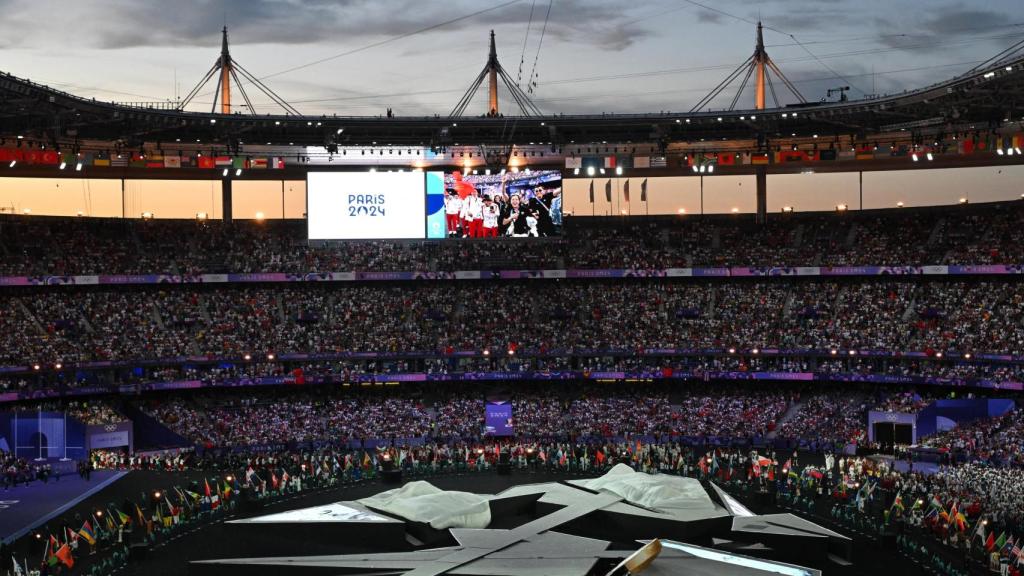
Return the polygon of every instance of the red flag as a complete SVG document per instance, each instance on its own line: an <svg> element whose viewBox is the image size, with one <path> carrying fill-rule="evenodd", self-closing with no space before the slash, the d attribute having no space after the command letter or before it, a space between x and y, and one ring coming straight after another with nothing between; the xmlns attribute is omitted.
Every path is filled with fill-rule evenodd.
<svg viewBox="0 0 1024 576"><path fill-rule="evenodd" d="M604 462L606 458L603 452L599 449L598 449L595 456L595 459L599 465L603 465Z"/></svg>
<svg viewBox="0 0 1024 576"><path fill-rule="evenodd" d="M211 496L211 489L209 485L207 480L204 477L204 490L206 498Z"/></svg>
<svg viewBox="0 0 1024 576"><path fill-rule="evenodd" d="M58 560L66 565L69 569L74 566L74 562L71 551L70 547L66 543L60 547L55 554L55 556Z"/></svg>
<svg viewBox="0 0 1024 576"><path fill-rule="evenodd" d="M986 550L990 552L994 551L995 543L994 530L989 533L989 534L987 539L985 543Z"/></svg>
<svg viewBox="0 0 1024 576"><path fill-rule="evenodd" d="M212 169L216 167L216 163L214 158L209 156L199 156L197 159L198 167L206 169Z"/></svg>

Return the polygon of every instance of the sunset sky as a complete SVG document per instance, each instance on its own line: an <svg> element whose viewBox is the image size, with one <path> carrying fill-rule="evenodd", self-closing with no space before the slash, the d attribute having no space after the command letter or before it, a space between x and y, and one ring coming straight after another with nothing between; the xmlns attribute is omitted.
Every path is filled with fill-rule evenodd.
<svg viewBox="0 0 1024 576"><path fill-rule="evenodd" d="M502 66L525 88L534 80L533 97L542 110L555 113L687 110L753 52L756 19L764 20L767 51L809 101L821 100L828 88L850 84L850 98L920 87L961 73L1021 38L1024 26L1018 0L953 1L733 0L651 0L635 3L612 0L553 0L553 4L543 0L450 0L443 2L397 0L182 0L174 2L90 0L80 2L0 0L1 70L85 96L118 101L157 101L187 94L211 66L219 53L221 26L229 25L233 57L303 113L378 114L390 106L399 115L449 112L485 63L489 30L495 29ZM196 99L196 109L208 109L212 96L207 90ZM261 95L254 98L258 110L272 112ZM717 106L728 106L729 94Z"/></svg>

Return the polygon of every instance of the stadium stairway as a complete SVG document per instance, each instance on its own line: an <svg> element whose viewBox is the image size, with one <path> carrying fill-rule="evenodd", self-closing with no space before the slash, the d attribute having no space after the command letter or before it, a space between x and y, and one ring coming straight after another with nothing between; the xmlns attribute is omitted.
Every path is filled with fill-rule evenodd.
<svg viewBox="0 0 1024 576"><path fill-rule="evenodd" d="M767 440L773 440L777 437L778 432L785 423L795 418L802 408L803 403L799 401L796 401L789 406L784 414L776 422L775 428L765 436Z"/></svg>

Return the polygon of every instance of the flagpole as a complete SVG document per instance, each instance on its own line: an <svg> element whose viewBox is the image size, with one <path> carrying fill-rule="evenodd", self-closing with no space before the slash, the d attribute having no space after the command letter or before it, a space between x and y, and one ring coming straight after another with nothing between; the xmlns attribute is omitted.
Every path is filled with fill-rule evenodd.
<svg viewBox="0 0 1024 576"><path fill-rule="evenodd" d="M65 462L69 460L67 456L67 445L68 441L67 434L67 412L65 408L64 417L64 436L63 440L64 446L64 454L62 459L61 457L61 462Z"/></svg>

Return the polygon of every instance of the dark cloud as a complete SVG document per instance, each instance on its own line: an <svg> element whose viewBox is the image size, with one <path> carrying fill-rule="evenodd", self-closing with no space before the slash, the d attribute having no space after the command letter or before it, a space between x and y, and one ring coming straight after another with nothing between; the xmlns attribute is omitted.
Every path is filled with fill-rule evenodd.
<svg viewBox="0 0 1024 576"><path fill-rule="evenodd" d="M501 5L503 1L454 0L443 3L401 0L179 0L159 10L145 2L127 3L103 0L99 6L92 5L79 15L87 36L99 48L110 49L179 45L213 47L220 44L220 27L226 20L233 44L273 43L280 44L308 44L317 43L343 45L411 33L422 28ZM552 38L565 42L585 43L607 50L622 50L632 45L648 31L636 22L621 24L624 8L613 0L559 0L553 4L546 32ZM437 32L451 33L478 29L482 34L492 27L526 25L530 18L530 3L523 0L508 6L443 26ZM538 38L547 9L546 2L536 2L533 16L534 38Z"/></svg>
<svg viewBox="0 0 1024 576"><path fill-rule="evenodd" d="M702 9L698 11L697 16L698 22L705 23L716 23L714 24L723 23L724 17L719 13L718 13Z"/></svg>

